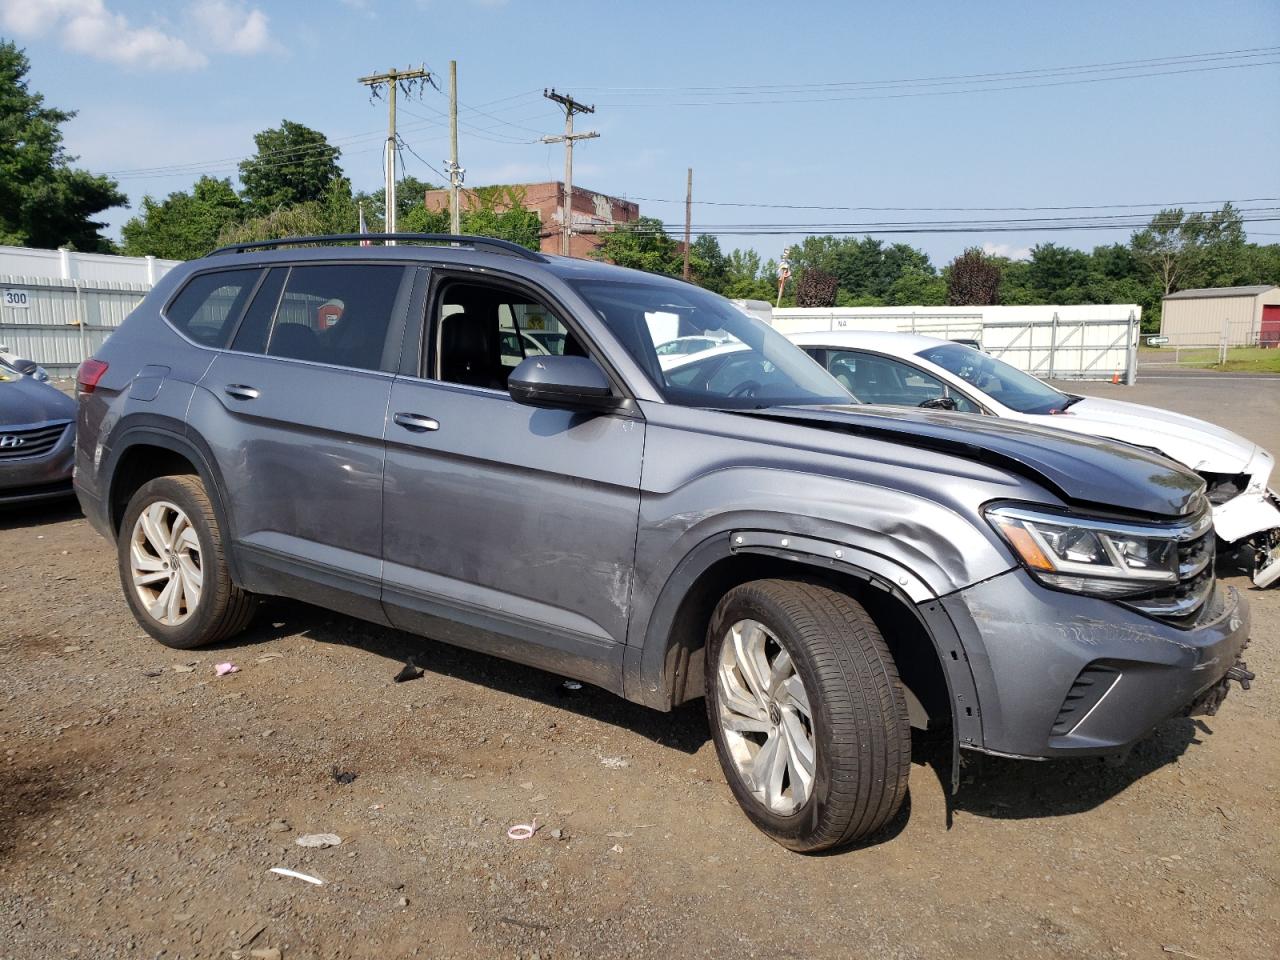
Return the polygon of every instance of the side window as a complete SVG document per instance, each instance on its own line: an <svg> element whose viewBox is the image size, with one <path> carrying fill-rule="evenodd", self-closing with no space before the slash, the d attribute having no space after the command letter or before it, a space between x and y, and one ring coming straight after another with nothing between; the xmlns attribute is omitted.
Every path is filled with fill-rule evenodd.
<svg viewBox="0 0 1280 960"><path fill-rule="evenodd" d="M869 403L908 406L918 406L941 397L951 397L956 403L956 409L962 412L979 412L978 408L966 398L957 394L938 378L909 364L885 357L875 356L849 351L832 350L829 354L829 371L840 380L860 400Z"/></svg>
<svg viewBox="0 0 1280 960"><path fill-rule="evenodd" d="M468 282L451 282L444 287L437 301L435 331L437 380L505 391L510 372L527 357L552 354L586 355L569 329L554 312L534 299L504 287Z"/></svg>
<svg viewBox="0 0 1280 960"><path fill-rule="evenodd" d="M232 327L239 316L261 272L257 269L240 269L200 274L191 279L166 309L165 314L169 321L193 341L211 347L224 347L231 334Z"/></svg>
<svg viewBox="0 0 1280 960"><path fill-rule="evenodd" d="M288 267L278 267L270 270L266 278L259 287L238 328L231 346L234 351L264 354L272 320L279 303L283 285L289 273Z"/></svg>
<svg viewBox="0 0 1280 960"><path fill-rule="evenodd" d="M368 370L383 369L388 333L405 269L396 265L350 264L291 266L283 284L263 351L257 342L262 322L257 299L243 329L246 350L255 347L269 355ZM272 303L268 289L265 305Z"/></svg>

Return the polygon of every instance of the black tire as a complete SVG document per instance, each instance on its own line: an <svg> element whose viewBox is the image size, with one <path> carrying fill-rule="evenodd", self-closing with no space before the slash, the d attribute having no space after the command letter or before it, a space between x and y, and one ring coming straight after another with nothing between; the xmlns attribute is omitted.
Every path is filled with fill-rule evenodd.
<svg viewBox="0 0 1280 960"><path fill-rule="evenodd" d="M710 727L729 786L746 814L764 833L787 848L802 852L817 852L864 839L884 827L898 811L906 795L911 753L911 738L905 697L892 656L873 620L854 599L829 587L798 580L759 580L735 587L722 598L712 617L706 645L706 699ZM789 655L809 697L816 770L808 800L790 815L780 815L755 796L735 764L719 718L718 679L721 650L730 628L744 619L759 621Z"/></svg>
<svg viewBox="0 0 1280 960"><path fill-rule="evenodd" d="M119 573L125 598L136 620L147 633L166 646L178 649L190 649L222 641L244 630L252 620L257 604L255 597L232 582L226 561L220 528L210 500L200 479L192 474L157 477L140 487L129 501L117 537ZM185 621L173 626L163 624L147 612L133 585L130 555L131 540L139 515L156 501L167 501L179 507L187 516L199 542L203 580L198 601Z"/></svg>

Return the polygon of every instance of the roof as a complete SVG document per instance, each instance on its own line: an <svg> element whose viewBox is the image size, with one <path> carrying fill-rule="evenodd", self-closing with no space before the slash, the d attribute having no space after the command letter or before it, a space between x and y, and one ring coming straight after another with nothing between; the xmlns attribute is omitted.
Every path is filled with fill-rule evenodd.
<svg viewBox="0 0 1280 960"><path fill-rule="evenodd" d="M1238 297L1255 297L1278 288L1274 285L1262 284L1244 286L1192 289L1182 290L1164 297L1164 300L1215 298Z"/></svg>
<svg viewBox="0 0 1280 960"><path fill-rule="evenodd" d="M867 349L882 353L902 355L914 354L926 349L951 342L944 339L918 334L901 332L837 330L786 334L788 339L800 346L840 347Z"/></svg>

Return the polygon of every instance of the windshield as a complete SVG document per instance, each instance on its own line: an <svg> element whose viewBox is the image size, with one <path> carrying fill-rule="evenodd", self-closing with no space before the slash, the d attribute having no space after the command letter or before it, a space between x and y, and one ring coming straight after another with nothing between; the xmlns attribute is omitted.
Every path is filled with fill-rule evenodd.
<svg viewBox="0 0 1280 960"><path fill-rule="evenodd" d="M1050 414L1059 412L1069 405L1071 398L1038 379L1002 361L961 344L949 343L919 351L917 355L961 378L992 399L1014 411L1030 414Z"/></svg>
<svg viewBox="0 0 1280 960"><path fill-rule="evenodd" d="M838 382L797 347L767 325L741 311L724 298L694 286L673 282L578 280L572 285L608 326L668 402L685 406L737 409L756 409L779 405L848 404L856 401ZM657 350L675 341L694 345L693 352Z"/></svg>

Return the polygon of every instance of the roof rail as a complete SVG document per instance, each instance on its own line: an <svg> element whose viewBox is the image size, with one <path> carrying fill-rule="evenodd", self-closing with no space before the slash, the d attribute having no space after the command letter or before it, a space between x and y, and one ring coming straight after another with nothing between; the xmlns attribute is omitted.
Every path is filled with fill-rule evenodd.
<svg viewBox="0 0 1280 960"><path fill-rule="evenodd" d="M532 261L547 262L543 255L511 241L494 238L465 235L421 233L358 233L293 237L270 240L232 244L213 250L208 256L278 248L287 246L333 244L362 241L406 241L469 246L474 249L516 256Z"/></svg>

